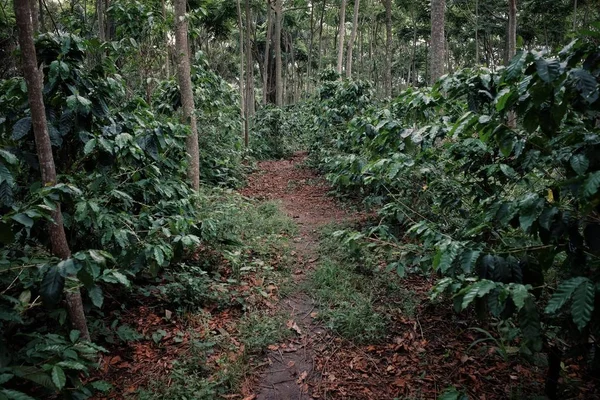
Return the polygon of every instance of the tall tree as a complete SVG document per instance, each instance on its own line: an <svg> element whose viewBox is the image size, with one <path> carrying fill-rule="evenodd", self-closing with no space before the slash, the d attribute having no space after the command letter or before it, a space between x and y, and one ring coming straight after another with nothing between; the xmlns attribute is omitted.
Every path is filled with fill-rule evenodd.
<svg viewBox="0 0 600 400"><path fill-rule="evenodd" d="M251 118L255 112L254 85L254 65L252 53L251 32L252 23L251 22L251 15L250 0L245 0L246 34L246 44L245 48L246 60L246 104L247 110L246 112L249 125L250 124ZM248 135L246 135L245 139L246 147L248 144Z"/></svg>
<svg viewBox="0 0 600 400"><path fill-rule="evenodd" d="M244 32L242 20L241 0L236 0L238 18L239 36L239 74L240 72L239 79L240 105L241 115L243 125L242 130L242 135L244 138L245 145L247 146L247 139L249 136L249 131L247 109L247 94L245 89L244 68Z"/></svg>
<svg viewBox="0 0 600 400"><path fill-rule="evenodd" d="M55 166L49 134L42 92L42 75L39 73L33 36L33 24L29 1L14 0L14 8L20 46L22 54L22 63L23 73L26 84L37 154L42 177L42 183L47 187L55 185L57 179ZM60 203L57 203L52 214L53 222L49 223L48 230L53 254L61 259L65 260L71 257L71 253L65 233ZM90 339L86 318L84 313L81 295L78 287L66 290L66 301L71 322L74 328L80 331L81 336L85 341Z"/></svg>
<svg viewBox="0 0 600 400"><path fill-rule="evenodd" d="M189 125L191 131L186 140L186 145L188 156L188 178L193 189L199 191L199 149L197 124L192 87L190 59L188 41L188 24L186 16L186 0L174 0L176 25L175 34L176 43L177 75L180 88L184 123Z"/></svg>
<svg viewBox="0 0 600 400"><path fill-rule="evenodd" d="M96 9L98 24L98 37L101 42L104 42L106 39L105 21L104 16L104 0L97 0L96 3Z"/></svg>
<svg viewBox="0 0 600 400"><path fill-rule="evenodd" d="M28 0L30 4L30 8L32 24L32 27L34 34L40 32L40 15L41 11L38 7L39 3L37 0Z"/></svg>
<svg viewBox="0 0 600 400"><path fill-rule="evenodd" d="M516 53L516 40L517 20L516 22L517 14L517 5L516 0L508 0L509 5L508 22L508 60L512 59Z"/></svg>
<svg viewBox="0 0 600 400"><path fill-rule="evenodd" d="M283 92L282 69L282 54L281 47L282 25L282 15L283 9L282 4L282 0L275 0L275 37L274 44L275 50L276 72L276 105L280 107L283 105Z"/></svg>
<svg viewBox="0 0 600 400"><path fill-rule="evenodd" d="M347 59L346 66L346 75L349 79L352 74L353 52L354 43L356 38L357 32L358 23L359 11L360 0L355 0L354 5L353 20L353 24L350 39L348 43Z"/></svg>
<svg viewBox="0 0 600 400"><path fill-rule="evenodd" d="M445 48L445 35L444 31L445 27L445 0L431 0L431 41L430 64L430 80L432 84L440 77L444 74Z"/></svg>
<svg viewBox="0 0 600 400"><path fill-rule="evenodd" d="M342 75L343 61L344 46L345 30L345 18L346 4L346 0L341 0L340 12L339 17L339 31L338 44L337 67L336 69L338 74Z"/></svg>
<svg viewBox="0 0 600 400"><path fill-rule="evenodd" d="M384 0L386 13L386 42L385 79L385 93L387 97L391 96L392 92L392 19L391 0Z"/></svg>
<svg viewBox="0 0 600 400"><path fill-rule="evenodd" d="M264 68L263 77L263 96L262 101L263 105L267 104L268 94L269 90L269 69L270 67L269 62L271 58L270 55L270 45L272 38L272 30L273 26L272 15L271 0L267 0L267 31L265 41L265 52L263 70Z"/></svg>

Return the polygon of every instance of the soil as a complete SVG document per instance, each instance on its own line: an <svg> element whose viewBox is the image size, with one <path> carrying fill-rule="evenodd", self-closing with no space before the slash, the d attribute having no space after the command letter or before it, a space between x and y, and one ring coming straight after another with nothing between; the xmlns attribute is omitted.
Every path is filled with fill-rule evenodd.
<svg viewBox="0 0 600 400"><path fill-rule="evenodd" d="M294 219L298 226L298 234L294 241L294 248L300 262L293 270L295 282L298 288L318 261L318 230L327 224L361 220L364 215L348 211L328 195L329 187L323 179L313 170L302 165L307 155L298 153L288 160L266 161L259 163L259 172L250 176L247 187L242 191L243 195L263 200L276 200L281 202L282 211ZM285 343L270 346L267 356L268 367L264 371L259 383L256 396L256 400L312 399L312 387L308 384L320 381L321 377L315 367L316 359L315 348L331 338L324 328L319 325L315 319L316 314L314 301L305 293L297 291L282 302L282 311L288 314L288 327L296 332L297 336Z"/></svg>
<svg viewBox="0 0 600 400"><path fill-rule="evenodd" d="M281 201L282 210L296 220L300 232L294 240L297 257L301 262L293 268L299 290L279 304L283 311L289 315L288 328L296 331L297 336L283 343L270 346L267 355L267 365L251 390L243 392L244 400L329 399L437 399L448 387L457 387L473 399L535 398L543 392L546 369L543 354L537 362L526 362L513 352L518 349L497 341L476 341L486 336L475 328L482 326L497 338L494 326L482 324L471 313L454 314L451 302L433 304L427 299L436 278L413 275L401 280L401 285L414 296L415 309L409 313L402 312L404 305L393 298L382 298L379 305L390 312L390 322L387 337L380 343L357 345L324 329L315 318L318 310L308 294L301 291L301 284L318 262L318 229L332 222L352 222L360 224L369 216L361 213L350 212L328 195L330 188L318 174L303 165L305 154L297 154L289 160L266 161L259 164L259 172L250 176L248 186L241 193L252 198ZM600 398L595 385L582 371L581 360L564 360L560 398Z"/></svg>

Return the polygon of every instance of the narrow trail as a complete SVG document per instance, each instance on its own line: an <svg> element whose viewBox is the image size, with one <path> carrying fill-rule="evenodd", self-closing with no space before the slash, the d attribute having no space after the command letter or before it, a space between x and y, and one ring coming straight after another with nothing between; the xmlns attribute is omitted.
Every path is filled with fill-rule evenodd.
<svg viewBox="0 0 600 400"><path fill-rule="evenodd" d="M283 211L295 220L300 231L294 241L294 250L301 263L293 267L293 276L298 289L290 296L282 301L281 308L284 313L289 313L288 327L298 333L295 337L284 343L271 346L267 355L268 363L257 389L257 400L293 399L312 399L310 383L314 384L320 380L315 367L315 353L327 338L325 330L315 320L315 305L310 297L301 291L301 284L318 261L318 230L325 225L335 222L353 221L358 219L358 215L346 211L327 194L329 187L315 172L302 164L307 155L299 153L288 160L266 161L259 164L260 171L249 177L248 186L241 192L246 196L264 200L275 200L281 202Z"/></svg>

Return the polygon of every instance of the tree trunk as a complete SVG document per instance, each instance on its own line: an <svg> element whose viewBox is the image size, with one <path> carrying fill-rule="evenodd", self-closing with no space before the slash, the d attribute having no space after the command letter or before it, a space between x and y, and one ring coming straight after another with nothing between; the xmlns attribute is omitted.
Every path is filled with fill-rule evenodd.
<svg viewBox="0 0 600 400"><path fill-rule="evenodd" d="M36 147L43 183L46 187L56 185L56 172L48 129L42 93L42 80L38 68L35 48L33 38L33 25L29 1L14 0L14 9L23 61L22 65L24 78L26 82ZM71 252L66 237L60 203L56 203L56 210L52 212L53 223L49 223L48 230L53 254L64 260L71 257ZM79 330L82 338L89 341L90 338L80 293L79 289L72 291L67 291L66 298L68 311L73 328Z"/></svg>
<svg viewBox="0 0 600 400"><path fill-rule="evenodd" d="M337 66L336 70L339 75L342 75L343 61L344 44L345 32L345 18L346 4L346 0L341 0L340 17L339 26L338 45Z"/></svg>
<svg viewBox="0 0 600 400"><path fill-rule="evenodd" d="M240 66L239 70L240 72L239 79L240 101L240 106L242 122L242 137L244 138L244 142L247 148L246 140L249 136L248 117L248 113L247 94L245 89L244 58L244 30L242 20L242 13L240 0L237 0L236 5L237 5L239 36L239 60Z"/></svg>
<svg viewBox="0 0 600 400"><path fill-rule="evenodd" d="M323 0L322 9L320 18L319 39L318 58L319 56L318 63L318 73L320 73L322 68L322 55L323 35L323 31L324 17L326 6L326 0Z"/></svg>
<svg viewBox="0 0 600 400"><path fill-rule="evenodd" d="M385 93L387 97L390 97L392 93L392 28L392 21L391 0L385 0L386 18L386 74L385 81L386 89Z"/></svg>
<svg viewBox="0 0 600 400"><path fill-rule="evenodd" d="M246 56L246 125L244 141L247 148L249 144L249 133L251 121L254 114L254 74L251 39L251 19L250 0L246 0L245 4L246 22L246 44L245 48Z"/></svg>
<svg viewBox="0 0 600 400"><path fill-rule="evenodd" d="M313 41L314 31L314 8L315 6L313 0L310 3L310 20L309 45L307 65L306 82L306 92L309 93L310 91L310 81L312 66Z"/></svg>
<svg viewBox="0 0 600 400"><path fill-rule="evenodd" d="M479 0L475 0L475 65L479 66L479 36L478 38L479 32Z"/></svg>
<svg viewBox="0 0 600 400"><path fill-rule="evenodd" d="M98 25L98 37L101 42L105 42L106 40L106 36L104 16L104 0L97 0L96 3L96 9Z"/></svg>
<svg viewBox="0 0 600 400"><path fill-rule="evenodd" d="M352 75L353 51L353 48L356 37L357 31L359 11L360 0L355 0L354 7L353 20L353 24L350 39L348 43L347 59L346 68L346 77L350 78Z"/></svg>
<svg viewBox="0 0 600 400"><path fill-rule="evenodd" d="M165 30L165 39L164 37L166 50L165 59L165 75L167 80L170 79L170 64L171 60L170 55L169 34L168 30ZM166 27L167 19L167 14L165 0L162 0L162 11L163 21ZM207 52L207 57L208 55L208 50ZM104 0L99 0L102 1Z"/></svg>
<svg viewBox="0 0 600 400"><path fill-rule="evenodd" d="M269 72L270 50L270 43L272 39L272 28L273 24L272 22L271 1L267 0L267 32L265 42L264 70L263 79L263 100L262 98L263 105L266 105L267 103L269 88L268 82Z"/></svg>
<svg viewBox="0 0 600 400"><path fill-rule="evenodd" d="M174 0L176 25L175 30L176 48L177 70L178 80L180 88L183 113L183 123L189 125L191 131L186 140L186 145L188 156L188 178L192 187L195 191L199 191L199 150L197 125L192 87L190 59L188 41L188 25L186 17L186 0Z"/></svg>
<svg viewBox="0 0 600 400"><path fill-rule="evenodd" d="M517 7L516 0L509 0L509 10L508 33L508 49L507 60L509 61L515 56L516 52L516 40L517 20L516 22L517 14Z"/></svg>
<svg viewBox="0 0 600 400"><path fill-rule="evenodd" d="M31 17L33 33L36 34L40 32L40 21L39 16L41 11L38 7L38 1L36 0L28 0L30 4Z"/></svg>
<svg viewBox="0 0 600 400"><path fill-rule="evenodd" d="M508 31L508 35L507 64L516 54L516 41L517 19L517 7L516 0L509 0L509 14ZM512 129L516 128L516 111L509 111L507 118L507 125Z"/></svg>
<svg viewBox="0 0 600 400"><path fill-rule="evenodd" d="M445 36L444 32L445 20L445 0L431 0L431 52L430 83L433 84L444 74L445 46Z"/></svg>
<svg viewBox="0 0 600 400"><path fill-rule="evenodd" d="M275 37L274 44L275 48L276 68L276 105L280 108L283 104L283 93L282 70L281 35L282 37L282 0L275 0L275 12L276 16L275 27Z"/></svg>

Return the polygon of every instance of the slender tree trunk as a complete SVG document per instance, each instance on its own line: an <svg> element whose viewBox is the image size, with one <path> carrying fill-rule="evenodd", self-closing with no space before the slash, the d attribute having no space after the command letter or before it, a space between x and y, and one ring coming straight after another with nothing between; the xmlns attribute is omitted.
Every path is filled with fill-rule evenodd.
<svg viewBox="0 0 600 400"><path fill-rule="evenodd" d="M308 55L307 66L306 93L310 92L310 81L312 66L313 41L314 31L314 1L310 1L310 17L309 48Z"/></svg>
<svg viewBox="0 0 600 400"><path fill-rule="evenodd" d="M508 63L516 54L516 41L517 19L517 7L516 0L509 0L509 4L508 43L508 50L507 56ZM511 128L516 128L516 121L517 117L515 111L509 111L507 118L507 125Z"/></svg>
<svg viewBox="0 0 600 400"><path fill-rule="evenodd" d="M354 7L353 20L353 24L350 39L348 43L347 59L346 66L346 77L350 78L352 75L353 51L354 43L356 38L357 32L358 23L359 11L360 0L355 0Z"/></svg>
<svg viewBox="0 0 600 400"><path fill-rule="evenodd" d="M390 97L392 93L392 19L391 0L385 0L386 18L386 72L385 83L386 87L385 96Z"/></svg>
<svg viewBox="0 0 600 400"><path fill-rule="evenodd" d="M431 0L431 56L430 79L431 84L435 83L435 81L444 74L445 46L445 36L444 32L445 20L445 0Z"/></svg>
<svg viewBox="0 0 600 400"><path fill-rule="evenodd" d="M479 36L478 38L479 32L479 0L475 0L475 65L479 65Z"/></svg>
<svg viewBox="0 0 600 400"><path fill-rule="evenodd" d="M345 30L345 18L346 4L346 0L341 0L340 12L339 16L340 16L339 26L338 45L337 66L336 70L339 75L342 75L343 61L344 46Z"/></svg>
<svg viewBox="0 0 600 400"><path fill-rule="evenodd" d="M170 69L170 65L171 61L170 52L169 33L166 29L165 34L165 39L164 37L166 50L165 57L165 70L166 80L170 79L171 74ZM167 18L167 14L165 0L162 0L162 11L163 21L166 27ZM208 56L208 45L207 47L207 58ZM99 0L102 1L104 0Z"/></svg>
<svg viewBox="0 0 600 400"><path fill-rule="evenodd" d="M244 137L246 148L249 144L249 134L251 119L254 114L254 74L251 39L251 17L250 0L246 0L245 3L246 25L246 44L245 48L246 56L246 124L245 137Z"/></svg>
<svg viewBox="0 0 600 400"><path fill-rule="evenodd" d="M263 105L267 104L268 95L269 89L268 81L269 73L269 62L271 58L270 55L270 43L272 39L272 31L273 23L272 18L271 1L267 0L267 32L265 42L264 72L263 77L263 100L262 98Z"/></svg>
<svg viewBox="0 0 600 400"><path fill-rule="evenodd" d="M178 80L180 88L183 113L183 122L190 126L191 133L186 140L186 145L188 156L188 178L193 189L199 191L199 149L197 123L195 111L191 77L191 71L188 40L188 25L186 15L186 0L174 0L176 26L175 30L176 48L177 70Z"/></svg>
<svg viewBox="0 0 600 400"><path fill-rule="evenodd" d="M239 37L239 61L240 65L239 69L240 73L239 77L240 103L241 116L243 125L242 130L242 137L244 137L244 142L247 148L246 140L249 136L248 115L247 93L245 89L244 56L244 30L242 20L241 2L238 0L236 1L238 17Z"/></svg>
<svg viewBox="0 0 600 400"><path fill-rule="evenodd" d="M40 32L40 21L39 16L41 11L38 7L38 1L36 0L28 0L30 4L32 26L34 34L36 34Z"/></svg>
<svg viewBox="0 0 600 400"><path fill-rule="evenodd" d="M416 87L418 86L418 73L416 63L416 59L417 37L417 23L415 15L414 6L411 10L411 15L413 23L413 33L412 56L413 79L413 86Z"/></svg>
<svg viewBox="0 0 600 400"><path fill-rule="evenodd" d="M324 17L326 6L326 0L323 0L322 8L320 18L319 36L318 61L318 71L319 75L322 69L322 55L323 35L323 31Z"/></svg>
<svg viewBox="0 0 600 400"><path fill-rule="evenodd" d="M276 105L280 108L283 104L283 92L282 69L282 56L281 47L282 25L282 0L275 0L275 12L276 16L275 27L275 39L274 44L275 48L276 68Z"/></svg>
<svg viewBox="0 0 600 400"><path fill-rule="evenodd" d="M509 10L508 33L508 49L507 60L509 61L515 56L516 52L516 40L517 20L516 22L517 14L517 7L516 0L509 0Z"/></svg>
<svg viewBox="0 0 600 400"><path fill-rule="evenodd" d="M14 0L14 9L23 61L22 67L27 89L36 147L43 183L46 187L56 185L56 172L48 129L42 93L42 80L38 68L35 48L33 40L33 27L29 1ZM56 203L56 210L52 212L53 222L48 225L48 230L53 254L64 260L71 257L71 252L66 237L60 203ZM73 328L80 331L82 339L90 340L86 319L83 309L82 299L79 289L75 290L67 290L66 297L68 311Z"/></svg>
<svg viewBox="0 0 600 400"><path fill-rule="evenodd" d="M96 3L96 9L98 25L98 37L101 42L105 42L106 40L105 30L104 11L104 0L97 0Z"/></svg>

